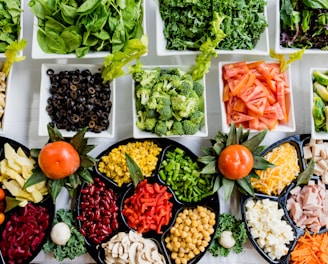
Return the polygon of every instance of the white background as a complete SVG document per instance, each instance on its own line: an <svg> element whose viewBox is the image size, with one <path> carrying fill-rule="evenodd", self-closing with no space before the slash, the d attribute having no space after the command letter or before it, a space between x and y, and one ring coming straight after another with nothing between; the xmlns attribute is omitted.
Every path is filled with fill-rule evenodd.
<svg viewBox="0 0 328 264"><path fill-rule="evenodd" d="M27 5L29 1L24 1L24 38L28 40L28 44L24 51L25 61L15 64L13 69L12 84L8 93L6 113L7 119L4 136L20 142L30 148L41 148L49 138L38 136L39 94L42 63L61 63L67 61L53 60L33 60L31 57L33 16ZM313 55L304 55L303 59L292 64L292 80L296 125L296 134L310 133L310 110L309 93L311 88L309 71L310 67L328 67L327 56ZM254 60L266 57L229 55L220 55L212 61L212 67L206 76L207 96L207 105L209 132L208 138L194 139L186 138L179 140L197 154L201 154L201 146L209 145L209 139L215 136L221 128L221 119L218 80L218 62L233 60ZM118 141L132 136L132 108L131 79L128 75L117 79L116 92L116 134L114 139L90 139L88 143L98 145L91 153L95 157L103 150ZM142 62L146 65L187 65L194 64L194 56L156 57L155 7L156 3L152 0L145 0L147 21L146 30L149 37L149 49L148 56L142 58ZM248 241L243 252L238 255L231 255L227 258L214 258L208 252L199 263L255 263L260 264L265 262ZM275 24L275 0L268 0L268 13L270 48L274 48ZM230 201L221 201L220 211L232 213L240 217L238 197L234 196ZM263 143L269 145L279 139L291 134L281 133L269 132ZM45 255L41 252L32 263L57 263L50 257ZM69 207L69 200L66 193L62 192L57 202L57 207ZM72 59L66 63L102 63L102 59ZM94 263L90 256L86 255L72 261L76 263Z"/></svg>

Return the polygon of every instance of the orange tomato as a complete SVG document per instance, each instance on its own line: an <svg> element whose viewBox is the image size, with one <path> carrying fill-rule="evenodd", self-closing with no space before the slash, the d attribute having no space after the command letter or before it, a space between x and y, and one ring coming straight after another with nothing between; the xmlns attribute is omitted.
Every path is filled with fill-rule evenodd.
<svg viewBox="0 0 328 264"><path fill-rule="evenodd" d="M38 158L38 162L41 169L45 175L49 178L54 180L61 179L67 177L77 171L80 165L80 158L79 154L75 148L69 143L64 141L57 141L46 144L42 149L39 154Z"/></svg>
<svg viewBox="0 0 328 264"><path fill-rule="evenodd" d="M5 218L5 214L2 212L0 212L0 225L4 222Z"/></svg>
<svg viewBox="0 0 328 264"><path fill-rule="evenodd" d="M5 197L5 192L1 187L0 189L0 201L3 201Z"/></svg>
<svg viewBox="0 0 328 264"><path fill-rule="evenodd" d="M219 155L218 162L218 167L223 176L231 180L236 180L241 179L247 176L253 168L254 162L253 156L249 149L242 145L236 144L229 146L222 150L221 154Z"/></svg>

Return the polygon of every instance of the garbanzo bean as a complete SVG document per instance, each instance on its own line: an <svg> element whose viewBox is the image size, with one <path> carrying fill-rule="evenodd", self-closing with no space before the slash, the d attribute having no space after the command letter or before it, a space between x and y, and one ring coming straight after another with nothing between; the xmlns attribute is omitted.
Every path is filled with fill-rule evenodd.
<svg viewBox="0 0 328 264"><path fill-rule="evenodd" d="M145 177L151 176L152 172L156 167L161 149L158 145L151 141L147 141L130 142L125 145L121 145L116 148L112 149L110 153L102 157L98 165L99 172L103 173L114 181L120 186L125 183L130 183L131 179L126 162L125 153L129 154L139 166Z"/></svg>
<svg viewBox="0 0 328 264"><path fill-rule="evenodd" d="M214 232L214 227L213 227L216 222L215 218L215 214L209 209L205 207L201 206L197 206L197 208L191 209L185 209L179 213L173 226L170 230L169 235L165 238L166 246L171 252L171 257L175 262L176 264L180 264L187 263L191 259L202 252L204 252L210 241L211 236ZM187 229L185 227L187 222L193 226Z"/></svg>

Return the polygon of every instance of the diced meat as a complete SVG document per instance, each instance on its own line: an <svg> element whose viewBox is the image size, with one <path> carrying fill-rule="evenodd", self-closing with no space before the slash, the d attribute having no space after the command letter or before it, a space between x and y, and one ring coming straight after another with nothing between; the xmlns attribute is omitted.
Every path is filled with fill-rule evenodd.
<svg viewBox="0 0 328 264"><path fill-rule="evenodd" d="M290 216L297 226L303 228L307 228L311 231L316 233L319 232L322 227L328 227L328 190L326 189L326 185L319 180L318 181L310 180L309 183L301 188L300 186L293 188L290 192L290 196L288 197L286 207L289 212Z"/></svg>

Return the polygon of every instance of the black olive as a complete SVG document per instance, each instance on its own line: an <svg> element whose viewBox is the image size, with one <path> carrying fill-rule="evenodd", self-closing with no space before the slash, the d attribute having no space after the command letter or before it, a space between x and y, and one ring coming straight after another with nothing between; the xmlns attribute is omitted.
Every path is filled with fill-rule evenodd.
<svg viewBox="0 0 328 264"><path fill-rule="evenodd" d="M49 69L46 71L47 75L52 76L54 74L54 70L53 69Z"/></svg>

